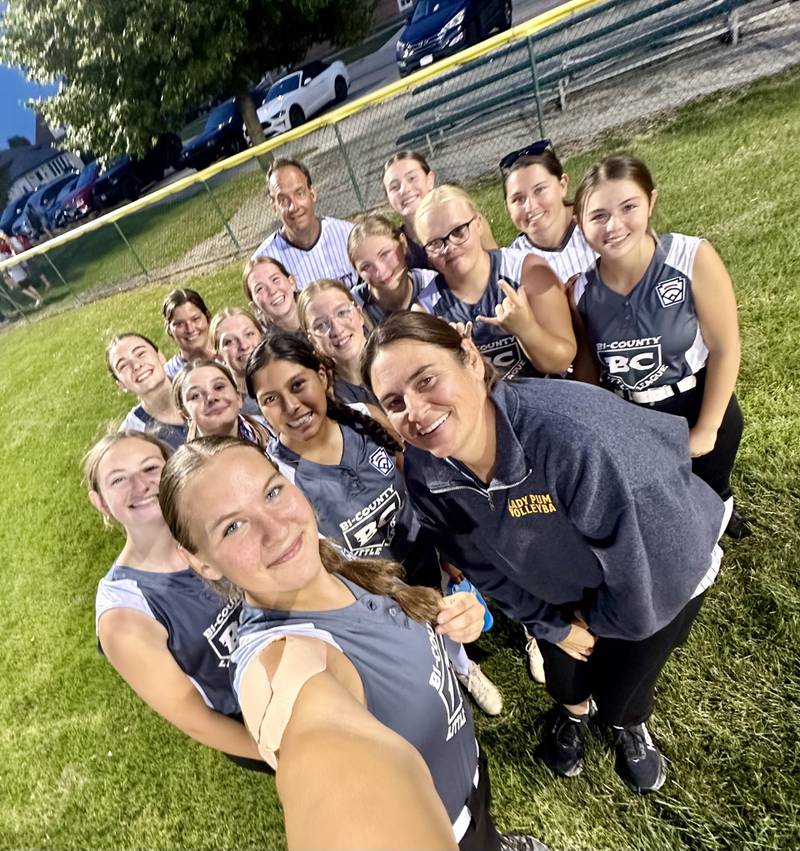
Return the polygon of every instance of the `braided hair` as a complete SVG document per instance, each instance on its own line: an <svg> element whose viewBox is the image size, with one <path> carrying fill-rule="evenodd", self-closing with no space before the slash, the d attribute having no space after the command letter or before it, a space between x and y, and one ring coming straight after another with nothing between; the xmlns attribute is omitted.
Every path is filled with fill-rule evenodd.
<svg viewBox="0 0 800 851"><path fill-rule="evenodd" d="M343 403L333 395L333 365L317 353L306 338L300 333L276 330L268 334L250 355L246 368L245 378L248 395L256 398L255 375L273 360L285 360L299 365L317 373L321 370L325 371L328 377L328 395L326 415L331 419L364 435L391 453L402 453L402 447L380 423L371 417Z"/></svg>

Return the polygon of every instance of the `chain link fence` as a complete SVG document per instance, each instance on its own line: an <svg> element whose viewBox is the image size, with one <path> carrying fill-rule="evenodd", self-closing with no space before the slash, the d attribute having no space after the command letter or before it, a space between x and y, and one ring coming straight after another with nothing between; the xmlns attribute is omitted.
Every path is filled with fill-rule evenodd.
<svg viewBox="0 0 800 851"><path fill-rule="evenodd" d="M299 158L308 165L317 187L319 213L343 218L385 205L381 165L396 149L415 148L426 154L440 180L469 184L496 175L500 156L539 137L550 137L562 154L588 147L599 135L632 121L663 113L709 93L734 88L793 66L800 58L800 14L796 0L577 0L467 51L436 69L394 84L297 131L228 160L22 255L29 278L47 303L77 304L113 291L242 259L279 225L265 190L263 155ZM34 300L8 279L16 258L0 264L6 281L0 290L0 311L9 318L25 317L36 309Z"/></svg>

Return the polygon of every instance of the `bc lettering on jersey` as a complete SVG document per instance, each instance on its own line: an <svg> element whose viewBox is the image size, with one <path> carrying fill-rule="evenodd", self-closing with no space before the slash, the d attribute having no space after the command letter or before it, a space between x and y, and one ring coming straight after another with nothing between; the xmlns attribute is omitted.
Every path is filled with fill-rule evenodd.
<svg viewBox="0 0 800 851"><path fill-rule="evenodd" d="M348 550L358 557L378 557L382 555L384 547L390 545L393 540L398 511L401 506L401 498L393 486L389 486L380 495L350 518L339 524Z"/></svg>
<svg viewBox="0 0 800 851"><path fill-rule="evenodd" d="M463 700L463 696L449 661L442 637L437 635L433 630L430 624L426 624L433 660L433 667L429 680L429 685L436 690L445 708L447 719L447 742L466 724L466 716Z"/></svg>
<svg viewBox="0 0 800 851"><path fill-rule="evenodd" d="M630 340L603 341L596 344L597 354L604 368L606 381L620 388L632 391L642 390L657 381L667 370L668 366L663 363L661 340L661 335Z"/></svg>
<svg viewBox="0 0 800 851"><path fill-rule="evenodd" d="M524 364L522 351L515 337L511 336L507 336L494 339L486 343L477 343L477 347L482 355L488 358L497 371L505 378L512 378L521 370Z"/></svg>
<svg viewBox="0 0 800 851"><path fill-rule="evenodd" d="M238 625L241 606L241 601L232 601L220 610L213 624L204 630L203 634L219 661L218 666L222 668L228 667L230 658L238 643Z"/></svg>

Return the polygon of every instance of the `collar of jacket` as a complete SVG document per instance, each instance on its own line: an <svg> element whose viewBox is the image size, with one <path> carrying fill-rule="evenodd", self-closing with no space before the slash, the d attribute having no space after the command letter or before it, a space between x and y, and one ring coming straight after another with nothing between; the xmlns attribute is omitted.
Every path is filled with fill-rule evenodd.
<svg viewBox="0 0 800 851"><path fill-rule="evenodd" d="M488 487L477 479L464 465L452 458L436 459L424 467L425 484L432 493L440 493L457 489L477 489L485 493L512 488L518 485L528 477L532 471L528 463L526 455L514 429L520 405L517 387L501 379L495 386L490 395L495 404L496 414L496 454L495 473Z"/></svg>

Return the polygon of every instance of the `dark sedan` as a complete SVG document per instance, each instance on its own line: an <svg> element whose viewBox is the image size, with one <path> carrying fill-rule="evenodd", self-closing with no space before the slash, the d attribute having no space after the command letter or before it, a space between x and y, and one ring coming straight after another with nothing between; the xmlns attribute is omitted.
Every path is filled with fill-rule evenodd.
<svg viewBox="0 0 800 851"><path fill-rule="evenodd" d="M202 170L218 160L242 151L247 145L243 129L243 119L235 100L231 99L212 110L209 114L203 131L184 144L180 162L182 167Z"/></svg>

